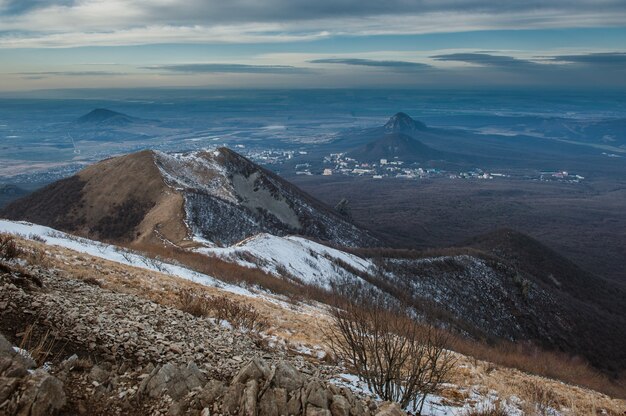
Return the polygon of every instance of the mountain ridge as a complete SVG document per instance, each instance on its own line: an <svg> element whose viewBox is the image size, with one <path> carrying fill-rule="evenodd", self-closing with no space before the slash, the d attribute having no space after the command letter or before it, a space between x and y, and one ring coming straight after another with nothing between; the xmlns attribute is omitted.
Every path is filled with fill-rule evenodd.
<svg viewBox="0 0 626 416"><path fill-rule="evenodd" d="M6 206L1 212L6 218L27 220L95 238L131 242L167 240L174 244L193 244L195 236L218 245L233 243L260 232L271 232L278 235L299 234L344 245L367 245L378 244L378 240L367 231L349 222L331 209L281 178L229 149L221 148L212 152L203 151L186 154L168 154L160 152L146 151L107 159L88 167L71 177L54 183Z"/></svg>

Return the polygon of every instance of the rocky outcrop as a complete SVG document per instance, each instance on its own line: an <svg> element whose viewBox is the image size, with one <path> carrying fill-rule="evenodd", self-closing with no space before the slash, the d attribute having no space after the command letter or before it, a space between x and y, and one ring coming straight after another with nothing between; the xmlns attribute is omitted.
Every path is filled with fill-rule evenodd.
<svg viewBox="0 0 626 416"><path fill-rule="evenodd" d="M356 394L346 388L333 385L328 380L337 370L321 365L315 366L300 357L290 356L285 350L262 349L249 334L218 326L209 319L199 318L127 293L115 292L65 276L60 271L28 269L41 280L41 285L28 285L14 274L0 272L0 320L4 333L21 333L26 326L35 326L55 339L59 357L54 359L48 372L38 368L32 359L16 353L10 343L0 336L0 415L38 416L56 413L86 415L240 415L244 416L313 415L338 416L376 415L378 410L373 400Z"/></svg>
<svg viewBox="0 0 626 416"><path fill-rule="evenodd" d="M405 414L398 406L387 403L379 409L372 400L359 398L349 389L336 386L317 377L305 375L287 361L280 361L273 367L260 358L255 358L243 366L228 385L217 380L210 380L200 389L192 389L184 403L178 403L176 408L183 411L198 412L202 415L218 414L250 416L272 416L291 415L314 416L340 416L373 415L400 416Z"/></svg>
<svg viewBox="0 0 626 416"><path fill-rule="evenodd" d="M179 366L170 363L156 367L153 371L140 385L139 390L139 394L146 394L151 397L156 397L165 392L173 399L178 400L194 389L203 386L206 381L206 377L199 369L195 363L191 362L185 366Z"/></svg>
<svg viewBox="0 0 626 416"><path fill-rule="evenodd" d="M6 339L0 334L0 414L23 416L46 416L55 414L67 403L62 382L42 369L33 370L36 366L35 362L24 354L17 353Z"/></svg>

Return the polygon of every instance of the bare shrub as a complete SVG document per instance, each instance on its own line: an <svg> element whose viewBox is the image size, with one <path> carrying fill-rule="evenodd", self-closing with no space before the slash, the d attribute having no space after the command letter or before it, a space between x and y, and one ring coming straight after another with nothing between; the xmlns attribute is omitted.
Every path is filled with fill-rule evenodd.
<svg viewBox="0 0 626 416"><path fill-rule="evenodd" d="M11 234L0 234L0 258L4 260L11 260L17 258L21 254L22 250L19 248L15 239Z"/></svg>
<svg viewBox="0 0 626 416"><path fill-rule="evenodd" d="M209 297L205 295L195 293L192 289L183 289L178 292L178 303L179 309L196 317L204 317L209 315L211 311L211 301Z"/></svg>
<svg viewBox="0 0 626 416"><path fill-rule="evenodd" d="M133 264L134 262L133 254L129 250L122 247L117 246L116 248L115 246L115 251L121 255L129 264Z"/></svg>
<svg viewBox="0 0 626 416"><path fill-rule="evenodd" d="M455 361L452 354L445 348L448 341L448 335L430 326L419 324L407 316L403 308L390 305L380 298L370 294L370 297L361 295L358 301L350 301L333 310L332 316L335 329L324 331L334 353L341 360L349 364L361 380L365 381L371 391L375 393L383 400L398 402L404 408L410 408L415 412L420 413L427 395L436 393L443 383L447 382Z"/></svg>
<svg viewBox="0 0 626 416"><path fill-rule="evenodd" d="M211 309L215 317L218 322L228 321L234 327L259 332L267 328L269 324L253 306L248 304L236 302L224 296L218 296L211 299Z"/></svg>
<svg viewBox="0 0 626 416"><path fill-rule="evenodd" d="M46 243L47 240L41 236L37 234L31 233L28 237L30 240L35 241L42 243Z"/></svg>

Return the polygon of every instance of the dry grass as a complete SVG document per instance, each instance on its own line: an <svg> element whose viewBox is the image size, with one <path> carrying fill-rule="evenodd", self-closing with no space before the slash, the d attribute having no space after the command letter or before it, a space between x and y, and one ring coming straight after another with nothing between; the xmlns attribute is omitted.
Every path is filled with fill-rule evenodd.
<svg viewBox="0 0 626 416"><path fill-rule="evenodd" d="M489 407L485 409L477 410L471 410L465 413L464 416L508 416L506 410L499 405L495 405Z"/></svg>
<svg viewBox="0 0 626 416"><path fill-rule="evenodd" d="M205 294L194 291L190 289L181 289L178 293L178 308L183 311L197 317L204 317L209 315L211 311L210 306L210 298Z"/></svg>
<svg viewBox="0 0 626 416"><path fill-rule="evenodd" d="M25 331L21 335L21 340L19 346L20 349L27 351L39 367L52 358L53 351L56 347L57 341L55 337L51 335L50 329L43 331L39 328L35 322L27 327Z"/></svg>
<svg viewBox="0 0 626 416"><path fill-rule="evenodd" d="M325 306L314 302L307 304L289 304L284 296L265 295L274 299L253 298L224 291L160 273L108 261L54 246L45 246L39 242L17 239L21 248L28 249L35 247L47 250L51 266L71 277L83 280L90 276L96 277L104 289L137 295L171 307L180 307L178 294L181 289L188 289L195 293L213 297L224 296L236 302L251 304L267 321L270 327L264 332L273 339L282 340L290 350L299 345L314 347L323 347L323 328L331 325ZM625 402L588 389L529 374L527 372L541 372L544 366L565 367L560 370L553 367L548 371L563 371L562 378L569 371L581 378L590 377L587 384L592 386L595 373L586 373L577 366L565 371L566 365L559 361L552 361L523 354L517 356L509 351L500 351L494 347L456 344L455 349L467 355L459 355L453 381L455 387L441 394L454 405L468 397L466 392L478 386L486 393L490 390L496 391L501 398L516 396L527 402L538 396L529 385L536 383L549 391L555 402L571 410L561 412L566 415L596 414L603 408L608 415L622 415L626 406ZM481 359L490 359L500 364L496 366ZM596 389L603 388L600 382ZM616 388L610 381L609 386ZM305 293L300 299L306 299ZM515 368L527 368L522 371ZM624 391L618 387L617 392ZM609 392L612 397L618 396ZM237 273L234 267L232 273Z"/></svg>
<svg viewBox="0 0 626 416"><path fill-rule="evenodd" d="M132 247L144 253L148 253L152 256L182 264L186 267L201 273L215 277L227 283L256 287L261 287L279 295L290 297L300 297L329 304L333 301L333 294L316 286L304 285L269 274L257 268L244 267L221 259L182 249L172 246L145 244L139 244Z"/></svg>
<svg viewBox="0 0 626 416"><path fill-rule="evenodd" d="M19 257L21 253L21 249L19 248L15 239L11 234L0 234L0 259L7 260L11 260Z"/></svg>
<svg viewBox="0 0 626 416"><path fill-rule="evenodd" d="M534 345L517 343L517 344L502 342L494 346L462 339L456 339L454 349L462 354L503 366L518 369L525 372L542 376L589 388L619 398L626 399L626 384L623 379L613 380L595 370L582 359L568 356L564 354L542 350Z"/></svg>

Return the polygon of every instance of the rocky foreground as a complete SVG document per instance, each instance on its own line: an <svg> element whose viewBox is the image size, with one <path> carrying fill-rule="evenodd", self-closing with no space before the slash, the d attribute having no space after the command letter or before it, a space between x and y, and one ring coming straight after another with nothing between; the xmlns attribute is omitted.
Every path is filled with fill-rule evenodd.
<svg viewBox="0 0 626 416"><path fill-rule="evenodd" d="M6 337L0 337L0 414L17 415L81 414L98 415L188 414L215 415L334 415L403 414L395 404L377 405L373 400L355 394L345 387L339 388L328 382L329 370L316 368L300 357L289 356L284 352L263 349L260 342L251 335L217 325L209 319L196 317L130 294L112 292L92 283L68 278L58 271L35 268L26 269L14 268L0 272L0 328ZM16 345L34 351L33 355L12 347Z"/></svg>

